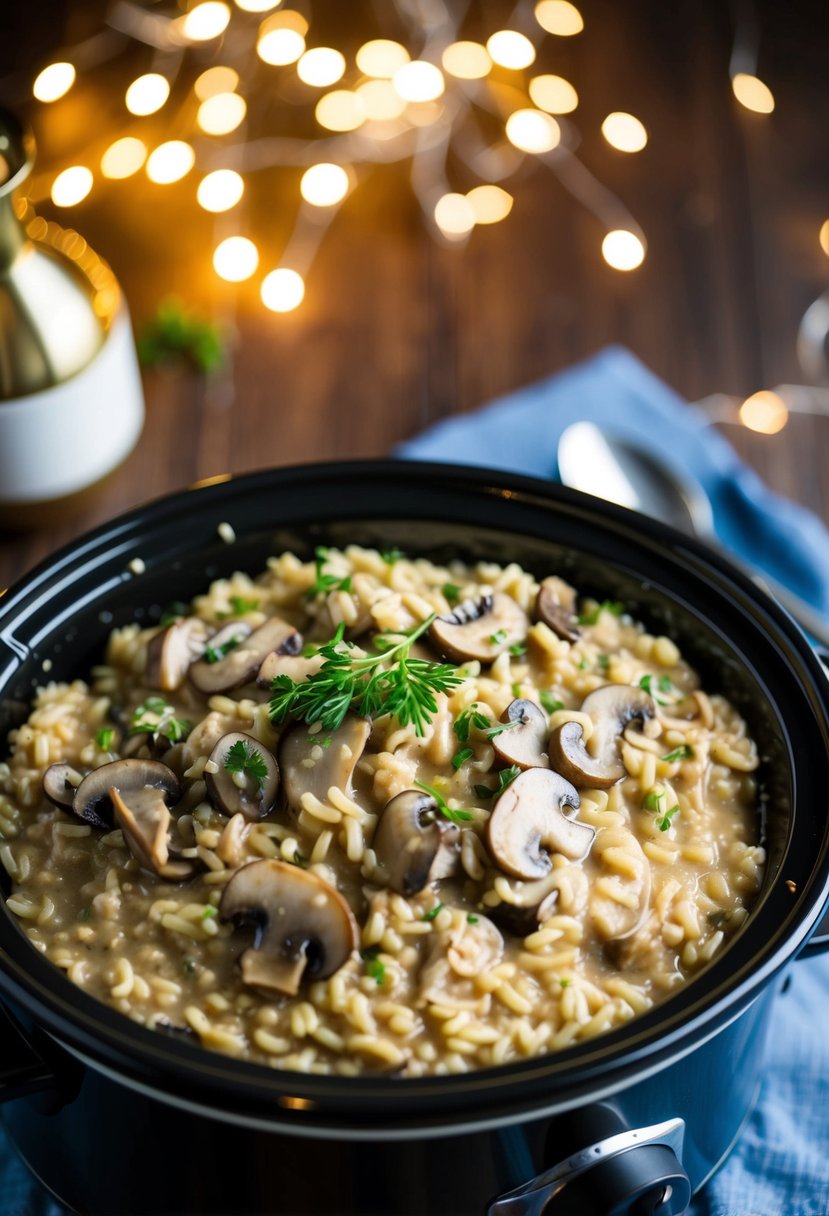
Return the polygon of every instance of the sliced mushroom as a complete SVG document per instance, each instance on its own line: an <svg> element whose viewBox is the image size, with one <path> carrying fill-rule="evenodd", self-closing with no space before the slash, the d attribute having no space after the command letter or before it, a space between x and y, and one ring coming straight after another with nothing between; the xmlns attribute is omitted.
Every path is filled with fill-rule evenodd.
<svg viewBox="0 0 829 1216"><path fill-rule="evenodd" d="M251 736L241 732L231 732L222 736L211 751L207 764L218 766L215 773L205 768L204 779L208 798L216 810L229 817L241 813L247 821L254 821L265 817L274 805L279 783L279 772L275 758L267 747ZM235 766L230 755L232 749L242 757L243 763ZM252 770L265 767L265 773L261 778Z"/></svg>
<svg viewBox="0 0 829 1216"><path fill-rule="evenodd" d="M534 615L536 619L543 622L559 637L571 643L577 641L582 635L577 623L575 589L556 575L544 579L540 585L534 608Z"/></svg>
<svg viewBox="0 0 829 1216"><path fill-rule="evenodd" d="M306 656L299 654L294 655L273 651L265 657L260 667L256 680L257 685L269 689L273 680L279 676L285 675L299 684L320 670L325 660L323 656L317 655Z"/></svg>
<svg viewBox="0 0 829 1216"><path fill-rule="evenodd" d="M228 691L250 680L256 676L266 656L273 651L289 654L298 654L302 643L301 636L293 626L277 617L272 617L257 629L242 638L239 644L215 662L209 662L207 657L200 659L191 666L189 674L192 682L199 691L209 694ZM242 631L246 633L249 627L241 621L226 627L229 637L220 644L225 645ZM208 653L215 653L219 645L217 634L209 643Z"/></svg>
<svg viewBox="0 0 829 1216"><path fill-rule="evenodd" d="M591 920L598 934L607 941L619 941L634 935L648 915L651 887L651 866L635 835L625 828L602 828L598 834L594 853L605 871L602 882L593 886L589 907ZM613 863L619 853L624 853L625 866L623 870Z"/></svg>
<svg viewBox="0 0 829 1216"><path fill-rule="evenodd" d="M254 945L243 952L240 962L244 983L295 996L302 981L328 978L344 964L358 944L357 926L348 904L336 889L315 874L278 860L266 859L242 866L226 884L219 907L221 921L251 922L257 927Z"/></svg>
<svg viewBox="0 0 829 1216"><path fill-rule="evenodd" d="M526 638L529 623L526 614L510 596L502 593L486 593L477 600L469 599L458 605L452 613L436 617L429 630L430 639L443 656L457 662L472 660L491 662L512 645Z"/></svg>
<svg viewBox="0 0 829 1216"><path fill-rule="evenodd" d="M594 731L588 745L584 743L582 726L576 721L567 722L552 732L549 743L550 765L575 785L584 788L609 788L624 776L625 769L620 754L619 739L627 725L636 720L643 721L654 717L655 705L653 698L642 688L626 685L605 685L590 693L582 703L581 712L588 714L594 722Z"/></svg>
<svg viewBox="0 0 829 1216"><path fill-rule="evenodd" d="M51 764L45 771L42 780L42 786L44 794L53 804L68 810L72 810L74 798L78 787L83 779L82 774L66 762Z"/></svg>
<svg viewBox="0 0 829 1216"><path fill-rule="evenodd" d="M558 773L548 769L534 768L522 773L510 783L497 800L487 826L488 843L491 854L501 868L514 876L530 880L544 877L551 869L551 853L559 853L574 861L587 856L595 836L594 828L564 815L563 806L577 810L580 804L578 791Z"/></svg>
<svg viewBox="0 0 829 1216"><path fill-rule="evenodd" d="M415 790L405 790L387 803L378 822L372 845L378 861L388 878L388 885L405 896L411 896L429 884L452 875L458 868L460 833L458 826L440 815L437 804L428 793Z"/></svg>
<svg viewBox="0 0 829 1216"><path fill-rule="evenodd" d="M172 623L155 636L148 645L146 673L147 681L151 687L164 691L174 691L181 686L191 665L204 651L210 631L209 625L197 617L188 617Z"/></svg>
<svg viewBox="0 0 829 1216"><path fill-rule="evenodd" d="M511 701L500 720L509 727L491 738L491 744L498 758L507 765L515 765L524 770L536 767L549 768L547 751L548 723L546 715L534 702L521 698Z"/></svg>
<svg viewBox="0 0 829 1216"><path fill-rule="evenodd" d="M504 929L515 936L524 937L536 930L541 922L551 915L559 896L557 870L551 870L545 877L529 882L517 882L509 884L509 893L507 898L502 897L501 902L491 908L490 915Z"/></svg>
<svg viewBox="0 0 829 1216"><path fill-rule="evenodd" d="M216 854L229 868L234 869L241 865L245 840L250 830L251 825L240 812L233 815L223 830L215 850Z"/></svg>
<svg viewBox="0 0 829 1216"><path fill-rule="evenodd" d="M322 802L327 798L328 791L333 785L351 797L353 774L367 743L371 729L370 720L348 713L340 725L334 732L320 731L312 735L307 724L299 723L284 732L279 745L279 764L284 794L289 806L297 813L301 810L302 794L310 793Z"/></svg>

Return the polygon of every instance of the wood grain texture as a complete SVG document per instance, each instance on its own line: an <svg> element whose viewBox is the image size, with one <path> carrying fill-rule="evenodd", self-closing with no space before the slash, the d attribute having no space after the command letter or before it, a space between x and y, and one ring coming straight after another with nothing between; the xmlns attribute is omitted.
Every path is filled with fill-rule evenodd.
<svg viewBox="0 0 829 1216"><path fill-rule="evenodd" d="M441 249L425 233L402 167L382 169L359 187L337 219L308 280L307 299L298 313L276 317L261 307L254 284L237 288L218 282L210 267L209 250L231 221L213 219L194 207L195 180L162 189L142 180L98 186L85 204L59 218L78 227L116 269L139 327L169 293L222 321L234 335L232 365L213 381L188 372L146 374L147 423L137 450L92 503L47 530L0 536L0 587L88 527L140 502L213 475L305 461L379 455L430 424L559 370L612 342L623 343L690 401L718 391L742 395L783 382L801 382L795 339L802 311L829 285L829 261L818 248L817 233L829 213L829 171L825 119L829 102L829 10L822 0L759 4L761 73L777 94L777 111L768 119L749 114L734 103L727 74L734 26L722 0L581 0L587 29L576 39L549 40L540 68L570 77L580 92L581 155L586 165L617 192L648 234L649 256L641 269L626 276L610 270L600 258L601 225L542 168L523 172L514 183L515 206L508 222L476 231L465 250ZM33 20L26 5L4 5L0 15L0 98L30 111L43 152L42 163L94 158L119 130L121 89L131 77L127 56L87 77L63 108L31 110L24 100L32 74L58 47L93 31L103 4L54 0L51 21ZM728 427L727 436L773 487L829 517L829 419L793 417L785 432L769 438ZM283 176L256 206L255 229L263 235L263 268L277 259L293 205ZM632 158L608 149L598 130L605 113L626 108L641 117L651 133L647 150ZM513 6L495 3L485 8L489 28Z"/></svg>

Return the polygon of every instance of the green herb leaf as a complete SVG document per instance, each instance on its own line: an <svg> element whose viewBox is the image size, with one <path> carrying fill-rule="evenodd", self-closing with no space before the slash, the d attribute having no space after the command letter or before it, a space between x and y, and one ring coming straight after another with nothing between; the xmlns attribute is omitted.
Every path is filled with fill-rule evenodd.
<svg viewBox="0 0 829 1216"><path fill-rule="evenodd" d="M564 704L561 700L557 699L548 691L542 690L539 693L539 699L544 709L550 714L564 708Z"/></svg>
<svg viewBox="0 0 829 1216"><path fill-rule="evenodd" d="M519 698L521 695L521 682L513 682L511 686L511 690L514 698Z"/></svg>
<svg viewBox="0 0 829 1216"><path fill-rule="evenodd" d="M230 603L235 615L242 615L254 611L259 607L259 599L249 599L239 596L231 596Z"/></svg>
<svg viewBox="0 0 829 1216"><path fill-rule="evenodd" d="M441 794L437 789L419 781L414 781L415 785L430 795L435 802L438 810L441 815L452 822L457 823L472 820L474 817L471 812L465 810L450 808Z"/></svg>
<svg viewBox="0 0 829 1216"><path fill-rule="evenodd" d="M214 906L209 904L204 907L201 919L204 921L213 919L218 916L218 909Z"/></svg>
<svg viewBox="0 0 829 1216"><path fill-rule="evenodd" d="M163 627L167 627L183 617L188 615L190 611L190 605L186 603L178 601L174 601L167 608L160 619L159 624Z"/></svg>
<svg viewBox="0 0 829 1216"><path fill-rule="evenodd" d="M464 743L468 741L470 729L474 727L482 731L490 725L490 718L477 708L477 702L473 702L462 710L458 715L453 725L454 732L459 740Z"/></svg>
<svg viewBox="0 0 829 1216"><path fill-rule="evenodd" d="M665 790L651 790L644 798L642 804L643 808L654 813L662 813L667 800L667 796Z"/></svg>
<svg viewBox="0 0 829 1216"><path fill-rule="evenodd" d="M312 599L321 594L327 594L334 590L351 591L351 577L340 578L336 576L325 573L324 568L330 556L328 548L320 546L315 549L315 562L316 574L315 581L305 594L307 599Z"/></svg>
<svg viewBox="0 0 829 1216"><path fill-rule="evenodd" d="M602 612L607 612L617 617L623 614L625 610L624 604L617 601L602 601L592 612L579 616L579 623L585 625L592 625L597 623Z"/></svg>
<svg viewBox="0 0 829 1216"><path fill-rule="evenodd" d="M91 905L86 905L81 910L78 915L79 920L83 922L87 922L91 919L92 910Z"/></svg>
<svg viewBox="0 0 829 1216"><path fill-rule="evenodd" d="M597 657L597 665L600 671L607 673L610 663L610 657L606 654L599 654Z"/></svg>
<svg viewBox="0 0 829 1216"><path fill-rule="evenodd" d="M670 828L672 818L678 813L680 809L678 804L675 804L670 810L666 811L664 815L656 821L660 831L665 832Z"/></svg>
<svg viewBox="0 0 829 1216"><path fill-rule="evenodd" d="M102 751L110 751L114 735L114 728L110 727L103 727L97 733L95 737L96 744Z"/></svg>
<svg viewBox="0 0 829 1216"><path fill-rule="evenodd" d="M517 766L511 766L502 770L497 774L498 784L494 790L484 785L474 785L474 791L477 796L483 799L487 799L500 796L504 791L520 774L522 770Z"/></svg>
<svg viewBox="0 0 829 1216"><path fill-rule="evenodd" d="M133 711L129 729L129 734L150 733L156 738L163 736L173 743L178 742L191 732L192 724L185 719L180 719L175 716L175 708L160 697L149 697Z"/></svg>
<svg viewBox="0 0 829 1216"><path fill-rule="evenodd" d="M489 741L503 733L523 724L519 718L515 720L507 723L501 723L497 724L486 731L485 736Z"/></svg>
<svg viewBox="0 0 829 1216"><path fill-rule="evenodd" d="M474 925L479 922L479 917L474 914L467 914L467 923Z"/></svg>
<svg viewBox="0 0 829 1216"><path fill-rule="evenodd" d="M422 919L424 921L433 921L444 907L443 903L439 903L423 914Z"/></svg>
<svg viewBox="0 0 829 1216"><path fill-rule="evenodd" d="M471 759L474 755L474 750L468 747L459 751L452 757L451 762L453 768L458 771L467 760Z"/></svg>
<svg viewBox="0 0 829 1216"><path fill-rule="evenodd" d="M586 670L589 665L588 659L586 657L582 657L577 664L578 669L582 670Z"/></svg>
<svg viewBox="0 0 829 1216"><path fill-rule="evenodd" d="M670 763L688 759L693 756L693 748L687 744L683 744L673 749L673 750L661 757L662 761Z"/></svg>
<svg viewBox="0 0 829 1216"><path fill-rule="evenodd" d="M382 985L385 979L386 970L383 961L379 958L380 946L372 946L359 951L364 962L365 973L370 977L374 979L378 986Z"/></svg>
<svg viewBox="0 0 829 1216"><path fill-rule="evenodd" d="M237 740L231 747L224 762L224 766L227 771L233 773L244 773L256 780L261 792L269 770L261 752L243 740Z"/></svg>
<svg viewBox="0 0 829 1216"><path fill-rule="evenodd" d="M381 557L384 562L389 565L393 565L406 556L401 549L395 547L388 550L382 550L380 554Z"/></svg>
<svg viewBox="0 0 829 1216"><path fill-rule="evenodd" d="M565 977L560 980L560 987L565 990L571 984L571 980Z"/></svg>
<svg viewBox="0 0 829 1216"><path fill-rule="evenodd" d="M203 657L208 664L213 664L219 661L234 649L238 647L243 639L241 635L232 637L217 647L214 647L208 644L204 653Z"/></svg>
<svg viewBox="0 0 829 1216"><path fill-rule="evenodd" d="M494 645L498 645L504 642L507 637L507 631L502 628L490 635L490 642Z"/></svg>
<svg viewBox="0 0 829 1216"><path fill-rule="evenodd" d="M639 686L650 695L651 695L656 703L663 706L669 703L666 700L657 695L653 688L653 684L656 677L650 674L648 674L640 678ZM657 686L661 692L667 692L671 686L670 677L658 677ZM663 682L667 679L667 685Z"/></svg>
<svg viewBox="0 0 829 1216"><path fill-rule="evenodd" d="M453 583L444 583L441 589L444 596L450 605L457 603L461 595L461 588Z"/></svg>
<svg viewBox="0 0 829 1216"><path fill-rule="evenodd" d="M508 650L509 654L515 657L520 657L526 654L527 650L527 643L523 641L519 641L509 646Z"/></svg>

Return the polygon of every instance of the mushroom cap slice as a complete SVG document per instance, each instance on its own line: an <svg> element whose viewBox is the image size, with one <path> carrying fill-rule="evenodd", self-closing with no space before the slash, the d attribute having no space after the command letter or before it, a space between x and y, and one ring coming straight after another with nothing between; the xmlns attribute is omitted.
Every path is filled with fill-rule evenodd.
<svg viewBox="0 0 829 1216"><path fill-rule="evenodd" d="M310 734L308 724L298 723L284 732L279 743L279 764L284 794L288 804L297 814L301 809L302 794L309 793L324 802L332 785L350 795L354 771L366 746L371 730L371 721L349 713L334 732L322 730L315 734Z"/></svg>
<svg viewBox="0 0 829 1216"><path fill-rule="evenodd" d="M551 870L544 877L533 881L521 882L510 887L509 898L502 898L501 902L490 909L491 918L508 932L516 936L524 937L536 930L541 922L551 915L558 898L558 870Z"/></svg>
<svg viewBox="0 0 829 1216"><path fill-rule="evenodd" d="M436 617L429 629L429 638L444 657L456 662L475 660L490 663L512 645L526 638L529 624L527 616L521 607L508 595L496 592L483 594L478 600L468 599L459 604L452 613Z"/></svg>
<svg viewBox="0 0 829 1216"><path fill-rule="evenodd" d="M320 654L307 656L300 654L289 654L273 650L263 660L256 678L257 686L270 689L273 679L285 675L296 682L301 683L320 670L325 660Z"/></svg>
<svg viewBox="0 0 829 1216"><path fill-rule="evenodd" d="M252 922L257 930L254 945L243 952L240 961L244 983L295 996L302 980L326 979L343 965L358 945L357 925L347 902L335 888L315 874L279 860L268 859L249 863L237 870L224 889L219 907L221 921Z"/></svg>
<svg viewBox="0 0 829 1216"><path fill-rule="evenodd" d="M540 585L534 607L534 617L546 624L558 637L571 643L577 641L581 635L575 609L576 593L574 588L556 575L544 579Z"/></svg>
<svg viewBox="0 0 829 1216"><path fill-rule="evenodd" d="M508 725L508 729L501 731L491 739L491 744L498 758L507 765L515 765L524 770L535 767L549 768L547 751L548 733L548 721L544 712L532 701L519 697L510 703L501 718L501 722Z"/></svg>
<svg viewBox="0 0 829 1216"><path fill-rule="evenodd" d="M71 811L77 789L83 779L82 774L69 764L65 762L51 764L45 771L42 780L43 794L55 805Z"/></svg>
<svg viewBox="0 0 829 1216"><path fill-rule="evenodd" d="M146 679L150 687L165 691L174 691L183 684L190 666L204 651L210 631L210 625L196 617L188 617L172 623L151 639L147 649Z"/></svg>
<svg viewBox="0 0 829 1216"><path fill-rule="evenodd" d="M215 773L205 770L203 775L208 798L216 810L229 817L241 813L247 821L254 821L265 817L273 807L279 786L279 772L275 758L267 747L253 737L242 732L230 732L220 738L209 755L209 761L219 766ZM266 774L260 781L245 765L238 771L231 771L226 767L231 749L241 750L237 745L241 745L247 758L261 762L266 768Z"/></svg>
<svg viewBox="0 0 829 1216"><path fill-rule="evenodd" d="M548 769L533 768L523 772L511 782L497 800L487 825L489 850L497 864L506 872L520 878L531 880L541 878L548 874L552 866L551 853L559 853L572 860L579 860L587 855L595 837L595 829L565 815L562 808L568 806L577 810L580 804L580 798L575 788L558 773Z"/></svg>
<svg viewBox="0 0 829 1216"><path fill-rule="evenodd" d="M436 802L429 794L415 790L405 790L390 800L382 811L372 843L377 859L388 877L388 885L408 898L430 883L451 875L457 868L459 857L460 830L457 825L441 816Z"/></svg>
<svg viewBox="0 0 829 1216"><path fill-rule="evenodd" d="M579 722L566 722L551 733L549 744L550 765L575 785L584 788L609 788L623 777L625 772L619 749L619 739L627 725L635 720L646 721L655 715L655 700L642 688L626 685L605 685L590 693L582 703L581 712L588 714L594 722L594 731L589 743L590 751L583 741L583 731Z"/></svg>
<svg viewBox="0 0 829 1216"><path fill-rule="evenodd" d="M191 681L198 690L207 694L225 692L247 682L256 676L265 657L273 651L289 654L298 654L303 640L296 628L278 617L272 617L257 629L248 634L249 627L244 622L238 622L226 627L229 642L234 635L241 635L242 641L222 657L212 663L205 657L192 664L189 673ZM211 641L210 645L218 641L218 633Z"/></svg>

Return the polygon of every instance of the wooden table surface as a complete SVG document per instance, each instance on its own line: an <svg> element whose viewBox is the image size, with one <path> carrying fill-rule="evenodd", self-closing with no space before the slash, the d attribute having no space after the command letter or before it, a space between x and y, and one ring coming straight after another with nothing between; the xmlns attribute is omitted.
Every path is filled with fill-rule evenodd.
<svg viewBox="0 0 829 1216"><path fill-rule="evenodd" d="M829 9L823 0L757 3L761 74L774 90L778 107L769 118L749 113L735 104L727 74L735 26L723 0L580 0L587 28L577 38L556 40L541 66L572 79L579 91L580 156L620 196L648 235L648 258L630 275L613 271L600 259L601 225L540 166L513 182L514 210L507 222L477 230L464 250L440 248L425 232L403 168L378 169L343 207L310 274L303 308L281 317L263 309L254 286L221 284L209 267L215 221L193 204L194 186L152 187L145 179L97 184L87 201L67 213L42 205L41 213L77 227L112 265L125 290L138 329L171 292L206 316L222 319L235 333L231 365L214 380L186 371L146 373L147 421L139 446L94 502L45 531L0 535L0 588L86 528L148 499L215 474L322 459L380 455L430 424L566 367L611 342L623 343L689 400L720 392L742 396L776 384L803 382L795 345L803 310L828 287L829 261L818 245L818 232L829 211L826 115L829 110ZM36 127L43 170L69 163L121 133L123 87L145 65L130 53L84 76L68 99L50 108L25 99L34 72L64 46L93 33L105 8L102 0L55 0L36 22L29 5L4 5L0 17L0 99L25 111ZM774 488L810 506L829 522L829 418L794 416L784 431L771 438L728 427L728 437ZM638 114L651 133L647 150L633 157L612 151L598 134L602 116L617 108ZM277 256L287 220L271 199L258 220ZM481 5L495 19L513 6ZM324 25L326 5L313 5Z"/></svg>

